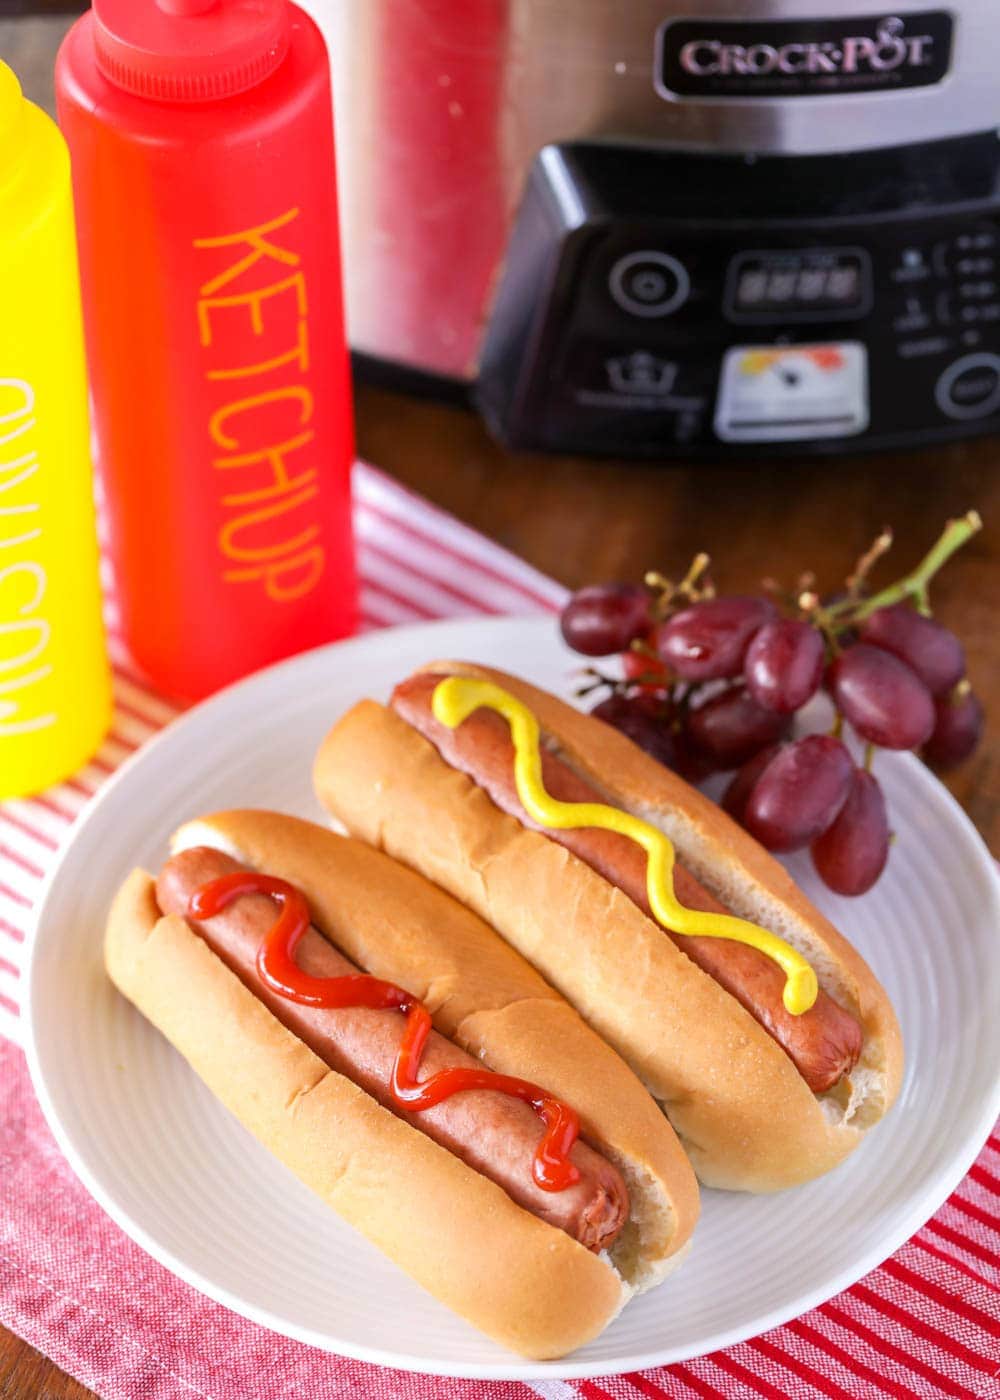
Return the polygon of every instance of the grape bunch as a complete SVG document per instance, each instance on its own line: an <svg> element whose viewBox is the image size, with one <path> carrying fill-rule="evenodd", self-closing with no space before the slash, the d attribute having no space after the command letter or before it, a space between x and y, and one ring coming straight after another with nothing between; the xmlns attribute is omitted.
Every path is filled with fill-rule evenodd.
<svg viewBox="0 0 1000 1400"><path fill-rule="evenodd" d="M717 596L707 574L708 555L699 555L679 585L651 572L643 584L588 585L572 595L560 618L562 635L570 647L588 658L621 657L621 678L590 669L581 694L600 695L590 712L619 729L659 761L694 783L714 773L734 773L721 800L725 810L775 853L809 848L815 868L828 886L842 895L862 895L877 881L888 859L891 836L885 797L872 768L876 750L915 750L940 770L953 766L971 754L983 732L984 712L965 675L965 655L959 639L931 616L927 584L947 558L981 526L975 511L950 524L914 572L876 593L870 589L869 572L893 542L886 529L858 563L842 592L826 600L817 595L810 574L787 596L769 581L766 595ZM792 736L793 718L822 688L834 704L834 721L830 733ZM864 761L857 764L843 737L846 724L864 744Z"/></svg>

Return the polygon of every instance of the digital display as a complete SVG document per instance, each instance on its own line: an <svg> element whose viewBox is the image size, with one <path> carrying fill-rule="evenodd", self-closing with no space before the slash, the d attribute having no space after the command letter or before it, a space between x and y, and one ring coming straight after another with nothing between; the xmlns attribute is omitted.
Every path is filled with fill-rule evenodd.
<svg viewBox="0 0 1000 1400"><path fill-rule="evenodd" d="M739 254L731 267L729 281L729 312L739 319L779 320L787 316L796 317L833 314L843 316L865 313L868 296L867 266L862 252L853 250L811 250L799 252Z"/></svg>

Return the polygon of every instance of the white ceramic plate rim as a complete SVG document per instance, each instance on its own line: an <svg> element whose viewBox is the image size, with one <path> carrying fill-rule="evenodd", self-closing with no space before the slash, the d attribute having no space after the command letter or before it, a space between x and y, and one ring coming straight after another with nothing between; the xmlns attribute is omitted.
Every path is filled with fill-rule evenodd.
<svg viewBox="0 0 1000 1400"><path fill-rule="evenodd" d="M611 1373L603 1363L573 1361L488 1363L436 1363L434 1371L428 1373L426 1357L359 1345L295 1323L246 1301L194 1268L145 1229L90 1170L70 1133L64 1127L47 1088L35 1032L34 937L25 975L24 1027L26 1056L36 1095L59 1147L92 1197L121 1228L154 1259L191 1286L240 1315L288 1337L338 1355L399 1369L456 1378L503 1380L585 1379L671 1364L723 1349L782 1325L846 1289L889 1257L938 1210L972 1166L1000 1113L1000 1075L963 1142L956 1145L949 1163L895 1229L875 1236L870 1247L851 1263L787 1303L711 1335L709 1343L688 1349L683 1345L631 1354ZM70 850L96 812L141 770L152 754L213 714L224 716L232 697L283 674L293 688L297 670L307 670L322 653L334 652L349 663L351 650L364 650L370 633L301 654L238 682L188 710L131 756L106 783L71 830L41 888L34 914L33 929L44 921L47 906ZM918 768L929 801L945 808L969 840L969 848L1000 896L1000 876L975 827L955 799L914 756L896 755L897 760ZM438 637L453 635L463 624L483 628L552 628L551 619L503 619L447 619L394 630L426 639L427 657L456 650L451 643L440 645Z"/></svg>

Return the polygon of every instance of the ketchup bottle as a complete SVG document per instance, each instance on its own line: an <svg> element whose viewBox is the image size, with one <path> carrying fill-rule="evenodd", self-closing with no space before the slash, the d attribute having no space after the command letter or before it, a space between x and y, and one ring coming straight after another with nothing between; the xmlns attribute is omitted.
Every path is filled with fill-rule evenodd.
<svg viewBox="0 0 1000 1400"><path fill-rule="evenodd" d="M13 72L0 62L0 799L26 795L65 778L89 760L111 722L111 690L102 623L87 414L86 382L68 153L55 124L38 108L24 99Z"/></svg>
<svg viewBox="0 0 1000 1400"><path fill-rule="evenodd" d="M58 116L71 151L93 411L124 641L153 684L169 694L196 699L264 664L348 633L355 621L356 589L350 519L351 397L341 292L329 67L323 41L313 21L289 0L96 0L65 37L56 65Z"/></svg>

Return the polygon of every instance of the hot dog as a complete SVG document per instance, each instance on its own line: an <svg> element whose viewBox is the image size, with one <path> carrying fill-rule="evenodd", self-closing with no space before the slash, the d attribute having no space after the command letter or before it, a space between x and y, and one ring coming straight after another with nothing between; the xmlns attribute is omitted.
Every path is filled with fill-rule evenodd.
<svg viewBox="0 0 1000 1400"><path fill-rule="evenodd" d="M544 1128L527 1104L490 1091L472 1091L450 1097L422 1112L401 1114L413 1125L499 1184L516 1202L596 1252L611 1246L619 1235L628 1212L628 1194L619 1171L580 1140L574 1144L571 1156L580 1180L558 1193L541 1189L526 1169ZM328 1008L300 1005L279 995L262 982L255 964L258 949L275 919L274 903L267 895L249 893L212 919L189 921L206 943L274 1015L322 1060L391 1109L388 1087L400 1036L399 1013L362 1007ZM180 852L165 863L156 880L156 900L164 914L186 917L194 894L212 879L247 867L212 847L195 847ZM296 960L302 970L315 977L353 976L360 971L312 926L297 947ZM446 1068L478 1066L476 1060L433 1030L423 1055L422 1070L428 1076Z"/></svg>
<svg viewBox="0 0 1000 1400"><path fill-rule="evenodd" d="M364 701L334 726L318 753L313 776L319 798L346 828L412 865L490 920L631 1064L668 1113L705 1184L769 1191L810 1179L839 1162L888 1109L897 1093L903 1065L899 1029L886 995L858 953L807 901L781 866L709 800L644 754L622 734L516 678L469 663L436 663L396 689L391 709ZM599 802L677 850L670 893L685 911L702 910L709 927L735 915L771 941L750 947L727 936L692 935L650 915L648 850L628 834L573 822L562 828L527 814L514 770L513 720L477 704L448 725L431 708L439 683L451 675L497 686L535 722L542 794L562 802ZM812 977L814 1001L805 1009L785 1004L791 975L770 950L776 941L801 978Z"/></svg>
<svg viewBox="0 0 1000 1400"><path fill-rule="evenodd" d="M780 968L755 948L724 939L672 935L679 949L731 993L786 1051L811 1089L818 1094L831 1088L858 1062L863 1035L858 1021L821 989L813 1007L803 1015L791 1016L782 1003L784 978ZM462 771L487 792L496 805L533 830L545 830L530 819L519 800L514 775L514 750L509 727L499 715L482 708L453 730L435 720L430 702L439 677L420 673L396 686L390 701L394 711L431 741L449 765ZM547 833L632 899L651 918L646 888L646 857L639 846L615 832L585 828ZM542 768L546 790L564 802L604 801L603 794L572 770L562 758L543 747ZM730 913L679 861L673 874L679 902L693 909Z"/></svg>
<svg viewBox="0 0 1000 1400"><path fill-rule="evenodd" d="M697 1216L697 1186L678 1142L637 1078L541 977L481 920L416 874L367 846L291 817L250 811L219 814L181 827L157 879L136 870L123 885L109 917L104 960L114 983L176 1046L224 1103L285 1163L426 1288L492 1336L527 1356L555 1356L596 1335L632 1293L661 1280L682 1255ZM538 1089L531 1102L560 1100L578 1115L579 1131L562 1164L576 1178L545 1187L533 1171L548 1118L494 1083ZM417 1111L396 1100L413 1004L433 1018L413 1081L418 1098L440 1079L470 1071L476 1083ZM273 961L278 917L294 895L304 911L288 965ZM345 1004L309 1004L314 988L348 988ZM397 992L398 1000L358 1004L360 986ZM222 889L232 879L251 888Z"/></svg>

